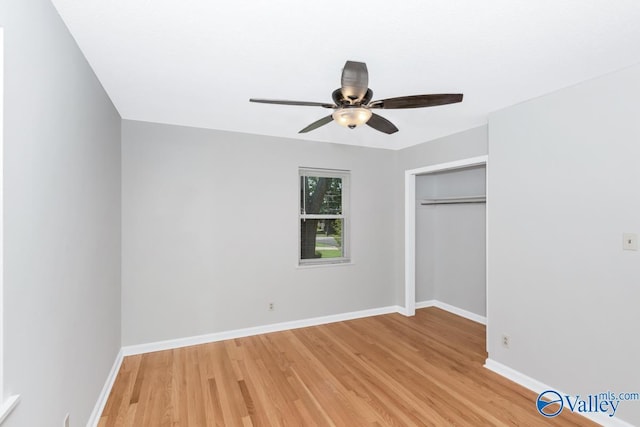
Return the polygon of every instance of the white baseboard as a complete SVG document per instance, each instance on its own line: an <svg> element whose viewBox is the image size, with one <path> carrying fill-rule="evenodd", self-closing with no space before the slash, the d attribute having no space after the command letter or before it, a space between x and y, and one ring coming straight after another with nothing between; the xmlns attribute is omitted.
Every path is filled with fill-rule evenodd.
<svg viewBox="0 0 640 427"><path fill-rule="evenodd" d="M97 427L102 413L107 402L110 393L120 368L124 357L123 351L121 348L117 355L113 365L94 408L88 421L86 426Z"/></svg>
<svg viewBox="0 0 640 427"><path fill-rule="evenodd" d="M471 312L451 305L437 300L426 300L428 301L416 302L416 309L421 308L436 307L457 315L481 324L486 325L487 321L486 317Z"/></svg>
<svg viewBox="0 0 640 427"><path fill-rule="evenodd" d="M391 313L402 313L404 307L396 306L389 306L380 308L305 319L234 330L202 335L155 342L128 346L124 346L122 349L124 356L140 354L214 342L251 336L255 335L288 330L325 324Z"/></svg>
<svg viewBox="0 0 640 427"><path fill-rule="evenodd" d="M437 301L435 300L428 300L426 301L416 302L415 304L415 308L417 309L433 307L436 306Z"/></svg>
<svg viewBox="0 0 640 427"><path fill-rule="evenodd" d="M485 363L484 367L532 391L538 394L548 390L555 390L562 395L567 395L568 393L558 390L551 386L545 384L507 366L488 358ZM605 414L599 413L583 413L575 412L575 413L591 420L605 427L634 427L633 425L619 418L611 417ZM535 405L534 401L531 405Z"/></svg>

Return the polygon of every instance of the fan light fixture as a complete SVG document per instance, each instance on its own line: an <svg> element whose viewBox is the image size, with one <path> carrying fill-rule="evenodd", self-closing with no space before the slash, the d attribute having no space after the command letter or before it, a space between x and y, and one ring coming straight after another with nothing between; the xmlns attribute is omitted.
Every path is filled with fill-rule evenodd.
<svg viewBox="0 0 640 427"><path fill-rule="evenodd" d="M392 123L380 115L372 113L376 109L407 109L438 106L462 102L463 94L430 94L403 96L372 101L373 92L368 86L368 72L365 62L347 61L342 71L341 87L333 91L332 95L333 103L250 98L248 101L261 103L298 106L311 106L334 110L332 114L321 118L302 129L298 133L308 133L335 120L342 126L353 129L366 123L371 128L389 135L398 132L398 128Z"/></svg>
<svg viewBox="0 0 640 427"><path fill-rule="evenodd" d="M339 124L345 127L352 129L365 123L372 117L372 112L367 108L355 106L347 106L337 109L332 115L333 119Z"/></svg>

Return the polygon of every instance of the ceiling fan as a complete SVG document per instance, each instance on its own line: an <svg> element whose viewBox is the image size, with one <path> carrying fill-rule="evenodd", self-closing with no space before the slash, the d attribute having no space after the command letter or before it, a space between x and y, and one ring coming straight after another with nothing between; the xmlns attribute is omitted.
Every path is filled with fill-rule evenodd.
<svg viewBox="0 0 640 427"><path fill-rule="evenodd" d="M373 92L368 87L368 71L364 62L347 61L342 71L341 86L332 93L333 104L329 103L250 98L250 102L273 104L301 106L316 106L335 110L332 114L322 118L302 129L298 133L306 133L329 123L334 120L340 124L351 129L366 123L370 127L387 134L393 134L399 130L393 123L372 111L376 109L401 109L437 106L461 102L464 94L432 94L405 96L372 101Z"/></svg>

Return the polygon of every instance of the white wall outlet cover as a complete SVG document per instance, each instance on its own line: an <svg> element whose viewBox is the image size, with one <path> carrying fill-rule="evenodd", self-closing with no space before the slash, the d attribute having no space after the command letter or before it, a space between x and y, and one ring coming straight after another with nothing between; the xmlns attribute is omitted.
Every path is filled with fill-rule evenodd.
<svg viewBox="0 0 640 427"><path fill-rule="evenodd" d="M502 343L502 346L505 348L509 348L510 346L510 337L507 335L502 335L501 339Z"/></svg>
<svg viewBox="0 0 640 427"><path fill-rule="evenodd" d="M638 249L638 237L636 233L624 233L623 236L623 249L626 250L632 250L637 251Z"/></svg>

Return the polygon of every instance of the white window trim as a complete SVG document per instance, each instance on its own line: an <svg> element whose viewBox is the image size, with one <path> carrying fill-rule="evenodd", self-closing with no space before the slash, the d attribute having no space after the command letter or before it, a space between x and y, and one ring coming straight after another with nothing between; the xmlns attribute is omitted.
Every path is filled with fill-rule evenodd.
<svg viewBox="0 0 640 427"><path fill-rule="evenodd" d="M350 249L350 183L351 173L347 170L328 169L305 167L298 168L297 217L297 239L298 243L297 248L297 265L302 268L307 267L346 265L352 264ZM303 217L310 219L319 218L328 218L343 219L342 239L343 257L335 258L331 258L301 259L301 229L300 222L303 216L300 210L300 192L303 190L300 188L302 176L313 176L342 179L342 215L317 215L307 214Z"/></svg>
<svg viewBox="0 0 640 427"><path fill-rule="evenodd" d="M3 73L4 67L4 49L3 28L0 27L0 425L8 415L17 405L20 399L19 395L10 396L5 398L4 393L4 356L3 309L4 305L3 290L3 245L4 241L3 228L3 156L4 149L3 140L4 129L3 128L4 106L4 77Z"/></svg>

